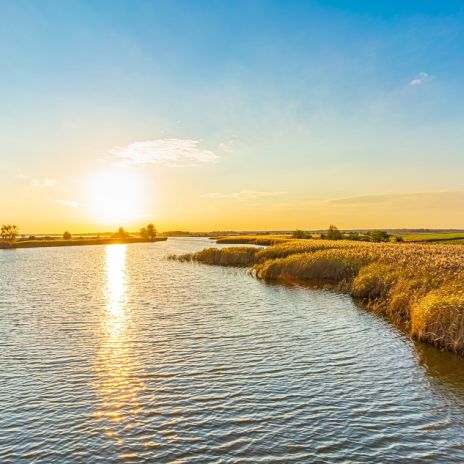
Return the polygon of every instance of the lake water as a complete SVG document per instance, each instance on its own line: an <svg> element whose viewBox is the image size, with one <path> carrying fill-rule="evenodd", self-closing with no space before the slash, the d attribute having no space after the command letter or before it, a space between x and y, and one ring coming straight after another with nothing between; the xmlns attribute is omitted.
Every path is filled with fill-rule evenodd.
<svg viewBox="0 0 464 464"><path fill-rule="evenodd" d="M464 360L453 355L414 344L385 321L357 307L349 297L331 292L264 284L243 270L165 261L167 254L199 250L212 244L206 239L170 239L165 243L25 249L0 251L0 463L113 463L124 462L171 463L410 462L464 462Z"/></svg>

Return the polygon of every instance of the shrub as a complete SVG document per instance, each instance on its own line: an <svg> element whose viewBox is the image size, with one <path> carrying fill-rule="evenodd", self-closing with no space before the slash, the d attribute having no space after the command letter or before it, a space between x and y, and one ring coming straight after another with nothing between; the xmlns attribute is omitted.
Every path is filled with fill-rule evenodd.
<svg viewBox="0 0 464 464"><path fill-rule="evenodd" d="M306 239L311 238L311 234L308 233L302 230L295 230L292 235L293 238L298 239Z"/></svg>
<svg viewBox="0 0 464 464"><path fill-rule="evenodd" d="M372 242L389 242L390 238L390 236L386 231L378 230L372 230L367 233L367 235Z"/></svg>

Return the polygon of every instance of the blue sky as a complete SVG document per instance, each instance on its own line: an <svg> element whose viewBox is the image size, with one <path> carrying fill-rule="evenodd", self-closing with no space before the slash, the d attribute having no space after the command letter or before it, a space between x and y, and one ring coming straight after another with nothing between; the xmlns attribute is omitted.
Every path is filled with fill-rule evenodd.
<svg viewBox="0 0 464 464"><path fill-rule="evenodd" d="M131 163L154 196L167 195L143 212L167 227L215 228L233 227L221 214L243 218L237 228L287 227L279 216L276 191L282 208L289 212L288 227L321 227L328 218L320 212L322 202L342 198L396 195L427 193L422 204L414 205L416 217L406 224L411 210L371 211L371 226L464 226L454 219L457 209L444 216L442 207L427 210L429 192L451 192L462 206L463 131L464 107L462 100L464 41L464 10L461 2L395 1L44 1L0 1L0 102L0 154L2 166L0 177L4 190L19 191L16 205L3 213L28 227L43 227L39 222L27 222L27 209L18 206L33 197L36 205L56 204L64 194L75 204L81 204L77 190L79 179L98 169L114 148L145 141L162 141L147 146L156 147L155 162ZM158 150L166 148L166 140L198 141L198 146L215 154L214 162L201 162L199 166L170 167ZM344 227L369 226L361 206L359 211L331 211ZM90 227L91 218L83 211L55 211L64 219ZM39 192L23 180L53 179L56 191ZM252 202L246 202L239 192L258 192ZM305 214L316 219L300 219Z"/></svg>

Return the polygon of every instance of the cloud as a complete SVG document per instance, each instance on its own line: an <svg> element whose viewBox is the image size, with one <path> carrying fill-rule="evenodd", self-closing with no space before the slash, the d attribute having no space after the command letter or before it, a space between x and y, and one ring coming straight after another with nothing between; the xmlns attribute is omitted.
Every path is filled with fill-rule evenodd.
<svg viewBox="0 0 464 464"><path fill-rule="evenodd" d="M424 72L420 72L417 76L417 77L410 81L409 84L409 85L414 86L422 85L423 84L427 81L431 79L431 77L428 73Z"/></svg>
<svg viewBox="0 0 464 464"><path fill-rule="evenodd" d="M362 195L330 200L323 203L327 206L332 207L365 208L372 207L378 208L382 207L401 208L417 208L432 209L455 208L464 208L464 191L438 191L434 192L419 192L391 194Z"/></svg>
<svg viewBox="0 0 464 464"><path fill-rule="evenodd" d="M37 178L33 178L29 176L21 174L18 178L26 180L28 181L30 186L36 188L49 188L54 187L57 183L58 182L54 179L48 178L41 179Z"/></svg>
<svg viewBox="0 0 464 464"><path fill-rule="evenodd" d="M45 178L47 179L31 179L31 186L36 187L42 187L47 188L52 187L56 185L57 181L53 179Z"/></svg>
<svg viewBox="0 0 464 464"><path fill-rule="evenodd" d="M275 192L264 191L242 190L242 191L231 193L209 193L202 195L202 198L215 199L234 199L243 200L259 198L264 197L271 197L285 195L287 194L287 192L281 191L273 191Z"/></svg>
<svg viewBox="0 0 464 464"><path fill-rule="evenodd" d="M134 142L124 147L114 147L108 153L124 165L153 164L162 164L172 166L186 166L197 165L216 161L219 157L212 151L200 148L200 140L188 139L160 139Z"/></svg>
<svg viewBox="0 0 464 464"><path fill-rule="evenodd" d="M77 208L79 207L79 203L77 201L69 200L56 200L57 203L71 208Z"/></svg>
<svg viewBox="0 0 464 464"><path fill-rule="evenodd" d="M218 144L218 150L219 150L226 153L230 153L233 151L234 147L240 140L238 136L234 136L225 141Z"/></svg>
<svg viewBox="0 0 464 464"><path fill-rule="evenodd" d="M230 142L223 142L218 145L218 149L224 152L228 153L232 152L232 143Z"/></svg>

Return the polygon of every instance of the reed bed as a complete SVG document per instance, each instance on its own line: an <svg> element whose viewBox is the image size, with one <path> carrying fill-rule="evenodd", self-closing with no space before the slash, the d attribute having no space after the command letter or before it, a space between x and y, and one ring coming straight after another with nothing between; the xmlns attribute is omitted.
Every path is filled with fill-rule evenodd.
<svg viewBox="0 0 464 464"><path fill-rule="evenodd" d="M404 327L414 338L464 355L464 247L459 245L373 243L365 242L314 240L291 240L264 248L242 247L217 249L211 248L193 254L170 257L182 261L193 261L214 265L251 267L259 279L291 281L320 286L328 286L350 294L361 301L371 310L385 315Z"/></svg>
<svg viewBox="0 0 464 464"><path fill-rule="evenodd" d="M278 235L241 235L239 236L229 236L219 237L216 239L216 243L221 244L250 244L255 245L268 246L286 242L292 239L290 236Z"/></svg>
<svg viewBox="0 0 464 464"><path fill-rule="evenodd" d="M205 264L227 266L246 267L255 262L255 255L259 248L247 247L233 247L220 249L216 248L208 248L195 253L189 253L181 255L172 255L168 256L168 260L175 260L183 262L189 261L198 262Z"/></svg>

